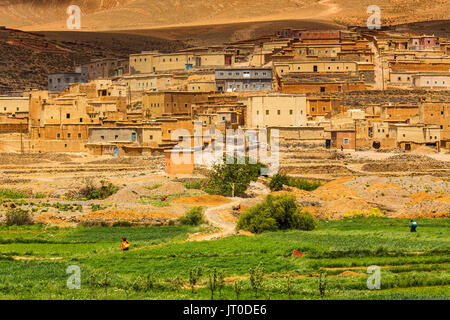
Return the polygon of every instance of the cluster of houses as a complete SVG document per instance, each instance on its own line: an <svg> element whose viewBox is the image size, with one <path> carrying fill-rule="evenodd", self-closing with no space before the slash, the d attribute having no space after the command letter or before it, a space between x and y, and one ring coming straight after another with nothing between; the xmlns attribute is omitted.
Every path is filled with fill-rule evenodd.
<svg viewBox="0 0 450 320"><path fill-rule="evenodd" d="M73 73L49 74L47 91L31 90L20 96L0 96L0 151L33 152L89 152L96 155L126 155L163 154L173 149L183 137L173 135L177 129L184 129L183 134L191 137L185 148L192 147L200 135L204 145L212 142L211 129L225 133L227 129L279 130L280 144L308 147L358 149L370 148L411 150L424 145L438 149L450 147L450 100L446 90L450 90L450 41L433 36L420 36L396 32L392 30L371 30L356 27L346 30L307 30L283 29L273 35L215 46L186 49L175 53L144 52L129 55L129 59L102 59L77 67ZM352 106L342 97L352 92L381 94L409 90L405 96L418 95L416 103L389 101Z"/></svg>

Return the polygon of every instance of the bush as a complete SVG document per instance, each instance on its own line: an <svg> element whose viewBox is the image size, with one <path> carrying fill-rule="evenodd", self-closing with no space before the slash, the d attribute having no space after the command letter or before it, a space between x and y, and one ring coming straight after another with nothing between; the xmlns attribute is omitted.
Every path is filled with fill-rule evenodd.
<svg viewBox="0 0 450 320"><path fill-rule="evenodd" d="M255 233L261 233L267 231L285 230L289 229L312 230L317 227L316 219L310 214L306 212L302 212L297 206L295 202L295 198L290 195L285 194L277 196L268 195L264 200L264 201L248 209L245 213L240 216L237 224L237 228Z"/></svg>
<svg viewBox="0 0 450 320"><path fill-rule="evenodd" d="M179 222L184 225L199 225L203 223L204 221L203 208L201 207L194 207L189 210L181 217L179 218Z"/></svg>
<svg viewBox="0 0 450 320"><path fill-rule="evenodd" d="M6 216L6 225L10 226L15 225L26 225L33 224L33 222L30 214L29 211L18 208L14 209L11 209L7 211Z"/></svg>
<svg viewBox="0 0 450 320"><path fill-rule="evenodd" d="M321 183L319 181L311 182L308 181L303 179L300 179L289 177L288 185L302 190L308 191L312 191L316 189L321 186Z"/></svg>
<svg viewBox="0 0 450 320"><path fill-rule="evenodd" d="M112 224L112 227L131 227L132 225L132 223L128 221L117 221Z"/></svg>
<svg viewBox="0 0 450 320"><path fill-rule="evenodd" d="M314 182L310 182L304 179L300 179L288 176L287 175L278 173L272 177L270 182L269 187L271 191L277 191L282 190L284 184L285 185L303 190L312 191L318 188L322 184L318 181Z"/></svg>
<svg viewBox="0 0 450 320"><path fill-rule="evenodd" d="M288 185L289 180L287 176L285 174L281 174L277 173L272 178L270 182L269 187L271 191L278 191L282 190L283 186L284 185Z"/></svg>
<svg viewBox="0 0 450 320"><path fill-rule="evenodd" d="M120 189L111 183L105 180L101 180L100 183L101 183L101 187L99 188L95 187L94 183L93 183L92 179L86 179L85 186L85 187L80 190L80 194L81 198L85 198L88 200L94 200L98 199L102 200L107 198L115 193Z"/></svg>
<svg viewBox="0 0 450 320"><path fill-rule="evenodd" d="M376 208L371 208L370 211L371 212L354 210L352 211L348 211L348 212L344 214L344 218L383 218L386 216L382 213L381 213L380 209Z"/></svg>
<svg viewBox="0 0 450 320"><path fill-rule="evenodd" d="M204 180L198 179L200 180L190 180L183 183L183 186L187 189L193 189L202 190L204 185Z"/></svg>
<svg viewBox="0 0 450 320"><path fill-rule="evenodd" d="M20 199L29 197L24 193L19 191L18 191L7 189L0 189L0 199Z"/></svg>
<svg viewBox="0 0 450 320"><path fill-rule="evenodd" d="M300 211L295 217L297 221L296 222L297 226L296 229L304 230L308 231L313 230L318 227L317 226L317 221L309 212L305 211Z"/></svg>
<svg viewBox="0 0 450 320"><path fill-rule="evenodd" d="M34 198L38 199L42 199L47 197L46 194L38 192L34 195Z"/></svg>
<svg viewBox="0 0 450 320"><path fill-rule="evenodd" d="M213 167L205 186L205 191L210 194L214 194L231 197L240 196L244 195L251 181L256 181L260 175L261 169L266 166L261 163L251 164L249 158L245 157L244 159L240 158L238 162L238 158L234 157L232 163L226 163L226 155L223 159L223 164L215 164ZM242 162L244 163L237 163Z"/></svg>

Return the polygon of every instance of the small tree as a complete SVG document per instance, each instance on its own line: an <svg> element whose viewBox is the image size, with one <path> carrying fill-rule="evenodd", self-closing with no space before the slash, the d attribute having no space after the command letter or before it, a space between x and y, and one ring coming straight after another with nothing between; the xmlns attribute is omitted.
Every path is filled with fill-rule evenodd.
<svg viewBox="0 0 450 320"><path fill-rule="evenodd" d="M222 289L223 289L225 284L224 273L223 271L219 271L218 274L218 288L220 297L222 297Z"/></svg>
<svg viewBox="0 0 450 320"><path fill-rule="evenodd" d="M244 195L251 181L256 181L260 175L261 170L265 165L258 162L253 165L248 157L240 158L235 157L227 162L227 158L225 155L223 159L223 164L217 164L213 165L212 170L206 183L205 189L208 194L216 194L229 197L242 196Z"/></svg>
<svg viewBox="0 0 450 320"><path fill-rule="evenodd" d="M198 266L197 266L189 270L189 281L191 288L191 292L194 293L194 288L200 278L202 274L202 269Z"/></svg>
<svg viewBox="0 0 450 320"><path fill-rule="evenodd" d="M250 274L250 280L251 286L254 292L255 292L255 297L257 298L258 297L258 293L262 288L264 273L265 271L261 261L255 268L251 268L249 272Z"/></svg>
<svg viewBox="0 0 450 320"><path fill-rule="evenodd" d="M291 286L291 276L289 275L287 279L287 287L288 299L291 300L292 287Z"/></svg>
<svg viewBox="0 0 450 320"><path fill-rule="evenodd" d="M283 185L288 185L289 180L287 176L284 174L276 173L272 178L270 182L269 187L271 191L279 191L283 189Z"/></svg>
<svg viewBox="0 0 450 320"><path fill-rule="evenodd" d="M210 270L209 273L209 279L208 286L210 290L211 294L211 300L214 300L214 293L218 286L218 273L216 268L214 266L213 270Z"/></svg>
<svg viewBox="0 0 450 320"><path fill-rule="evenodd" d="M327 275L326 271L321 270L320 274L319 275L318 287L321 298L323 299L326 293L327 281Z"/></svg>
<svg viewBox="0 0 450 320"><path fill-rule="evenodd" d="M234 285L234 289L236 296L236 300L239 300L239 298L242 288L242 282L240 281L235 281Z"/></svg>

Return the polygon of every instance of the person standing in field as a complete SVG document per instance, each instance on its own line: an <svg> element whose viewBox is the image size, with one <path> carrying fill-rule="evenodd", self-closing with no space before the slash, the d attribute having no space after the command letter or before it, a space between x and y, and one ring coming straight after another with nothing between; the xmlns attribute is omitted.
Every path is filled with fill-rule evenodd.
<svg viewBox="0 0 450 320"><path fill-rule="evenodd" d="M416 232L416 229L418 225L417 222L413 221L415 220L410 220L410 232Z"/></svg>
<svg viewBox="0 0 450 320"><path fill-rule="evenodd" d="M123 240L121 244L121 248L123 251L127 251L128 250L130 245L129 241L127 241L126 237L123 237L122 240Z"/></svg>

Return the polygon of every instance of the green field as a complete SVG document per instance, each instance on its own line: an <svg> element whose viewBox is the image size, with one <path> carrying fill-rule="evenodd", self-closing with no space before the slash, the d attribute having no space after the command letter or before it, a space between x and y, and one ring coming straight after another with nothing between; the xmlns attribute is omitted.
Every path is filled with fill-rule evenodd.
<svg viewBox="0 0 450 320"><path fill-rule="evenodd" d="M235 285L240 289L239 299L256 299L250 278L250 270L261 264L264 270L257 299L450 299L450 223L448 219L420 219L417 233L409 233L407 219L361 218L326 222L321 220L316 231L292 231L265 233L254 237L236 236L212 241L194 242L185 242L188 234L201 231L199 227L176 226L166 227L82 227L62 229L48 228L39 225L19 227L0 226L0 299L211 299L211 292L208 283L208 273L214 268L223 273L225 280L223 285L215 291L214 299L236 299ZM65 272L69 265L78 265L81 269L81 290L69 290L65 284L70 275ZM381 290L369 290L366 283L369 276L366 272L369 265L381 266ZM203 273L192 293L189 283L189 271L196 266L203 268ZM121 236L127 236L133 248L127 252L120 252ZM291 256L294 249L306 253L300 258ZM319 290L320 273L322 273L322 295Z"/></svg>

